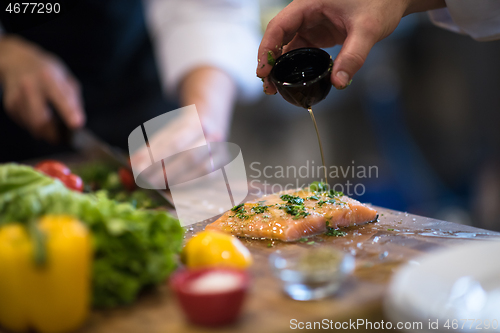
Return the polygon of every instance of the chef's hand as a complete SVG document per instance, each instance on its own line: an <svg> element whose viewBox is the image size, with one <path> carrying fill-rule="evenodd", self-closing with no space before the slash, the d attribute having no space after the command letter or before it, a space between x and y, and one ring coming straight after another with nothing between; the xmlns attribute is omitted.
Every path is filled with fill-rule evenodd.
<svg viewBox="0 0 500 333"><path fill-rule="evenodd" d="M374 44L391 34L395 29L403 16L415 12L445 7L445 0L295 0L280 12L268 25L258 51L258 61L257 76L264 78L264 91L268 94L276 94L276 88L267 78L272 68L267 61L269 50L275 59L283 53L300 47L316 47L323 48L343 44L342 49L335 60L331 78L332 84L338 89L343 89L349 85L354 75L361 67Z"/></svg>
<svg viewBox="0 0 500 333"><path fill-rule="evenodd" d="M74 129L82 126L86 120L82 105L79 84L62 62L53 55L46 52L35 45L23 39L10 35L5 35L0 38L0 84L2 85L4 94L3 98L4 108L7 114L20 125L26 128L34 137L43 139L54 144L58 141L58 129L49 105L53 106L54 112L58 112L61 118L69 128Z"/></svg>
<svg viewBox="0 0 500 333"><path fill-rule="evenodd" d="M203 145L207 142L218 142L225 141L229 133L232 109L236 94L236 87L231 78L224 72L216 68L207 66L196 69L187 75L180 85L180 99L183 106L195 104L203 130L204 136L197 135L200 122L188 116L182 116L176 119L157 132L150 140L150 144L164 151L164 156L170 156L172 152L184 151L190 147ZM180 182L197 178L212 171L209 154L198 151L194 153L182 153L166 167L168 171L167 178ZM150 157L147 147L143 147L131 156L131 163L141 169L150 165ZM144 175L150 184L164 184L164 174L159 172Z"/></svg>

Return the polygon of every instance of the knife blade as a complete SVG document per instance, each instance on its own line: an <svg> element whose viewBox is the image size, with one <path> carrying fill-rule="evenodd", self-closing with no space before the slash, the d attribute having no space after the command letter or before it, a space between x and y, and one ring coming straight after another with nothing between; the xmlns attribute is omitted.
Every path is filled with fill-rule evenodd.
<svg viewBox="0 0 500 333"><path fill-rule="evenodd" d="M82 128L72 132L69 141L71 147L81 153L83 153L87 156L106 160L125 168L130 169L128 159L123 151L106 143L99 138L87 128Z"/></svg>
<svg viewBox="0 0 500 333"><path fill-rule="evenodd" d="M102 140L86 127L73 131L72 131L69 142L72 147L80 153L92 159L97 159L111 163L118 167L123 167L130 171L131 169L127 155L123 150L112 146ZM154 192L162 198L173 208L175 208L171 194L169 190L159 190L155 189L151 192Z"/></svg>

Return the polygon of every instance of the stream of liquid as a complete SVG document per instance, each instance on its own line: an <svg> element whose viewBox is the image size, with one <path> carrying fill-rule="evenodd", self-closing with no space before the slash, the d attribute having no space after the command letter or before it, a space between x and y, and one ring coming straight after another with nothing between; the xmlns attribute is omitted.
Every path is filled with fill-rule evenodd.
<svg viewBox="0 0 500 333"><path fill-rule="evenodd" d="M314 125L316 132L321 155L322 163L324 167L325 184L326 182L328 185L328 181L327 174L328 174L325 161L324 156L322 145L320 137L319 132L315 118L313 113L312 108L308 108L308 111L310 115Z"/></svg>

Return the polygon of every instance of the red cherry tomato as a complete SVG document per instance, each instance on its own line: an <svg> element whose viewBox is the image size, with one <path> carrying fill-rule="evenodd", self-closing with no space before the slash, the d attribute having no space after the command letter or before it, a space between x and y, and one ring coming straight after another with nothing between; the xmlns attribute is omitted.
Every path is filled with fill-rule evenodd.
<svg viewBox="0 0 500 333"><path fill-rule="evenodd" d="M120 168L118 172L121 182L128 191L132 191L136 188L136 184L132 173L128 170L124 168Z"/></svg>
<svg viewBox="0 0 500 333"><path fill-rule="evenodd" d="M65 175L61 178L60 179L65 185L67 188L80 192L84 191L83 190L83 183L82 179L78 176L74 174L68 174L70 175Z"/></svg>
<svg viewBox="0 0 500 333"><path fill-rule="evenodd" d="M60 162L53 160L46 160L39 163L35 166L35 169L49 176L60 179L62 177L71 174L70 170L67 166Z"/></svg>

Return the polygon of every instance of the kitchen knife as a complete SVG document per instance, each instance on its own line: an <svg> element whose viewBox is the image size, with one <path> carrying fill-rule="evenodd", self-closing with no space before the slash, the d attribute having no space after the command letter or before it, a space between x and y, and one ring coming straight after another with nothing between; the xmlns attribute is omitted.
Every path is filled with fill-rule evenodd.
<svg viewBox="0 0 500 333"><path fill-rule="evenodd" d="M117 166L123 167L130 171L131 171L131 167L129 163L129 160L125 152L118 148L108 144L95 135L93 132L86 128L82 128L71 132L70 145L79 152L90 158L101 160L111 163ZM172 208L175 208L170 191L166 190L152 190L155 192L164 199L165 199ZM143 180L147 182L144 178Z"/></svg>
<svg viewBox="0 0 500 333"><path fill-rule="evenodd" d="M60 140L60 142L67 143L74 149L90 159L93 159L105 161L117 167L123 167L132 172L127 154L120 149L112 146L102 140L86 127L75 130L69 129L64 121L52 106L51 109L57 128ZM169 190L154 190L149 193L155 193L167 202L171 208L175 208L171 194ZM142 180L148 185L149 185L146 179Z"/></svg>

